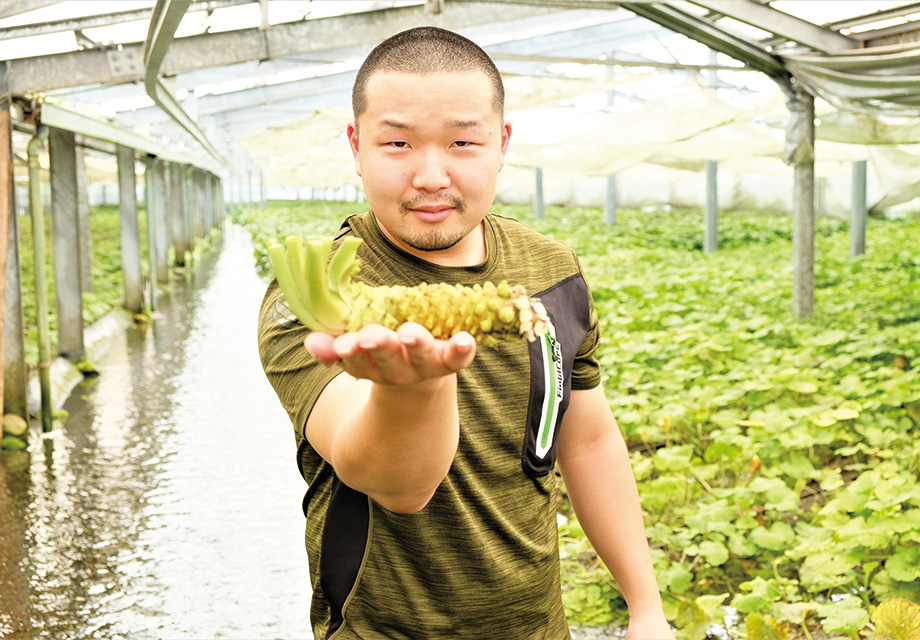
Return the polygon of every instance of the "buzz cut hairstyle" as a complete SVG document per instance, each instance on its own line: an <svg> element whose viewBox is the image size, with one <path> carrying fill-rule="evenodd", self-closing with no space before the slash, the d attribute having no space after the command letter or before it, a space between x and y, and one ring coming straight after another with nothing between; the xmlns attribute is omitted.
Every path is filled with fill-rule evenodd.
<svg viewBox="0 0 920 640"><path fill-rule="evenodd" d="M492 106L496 113L504 118L504 87L501 75L494 62L482 48L471 40L452 31L432 26L422 26L406 30L389 37L374 48L358 70L352 92L352 105L356 128L358 118L367 108L367 86L371 75L380 72L423 74L446 72L459 72L482 71L487 75L492 86Z"/></svg>

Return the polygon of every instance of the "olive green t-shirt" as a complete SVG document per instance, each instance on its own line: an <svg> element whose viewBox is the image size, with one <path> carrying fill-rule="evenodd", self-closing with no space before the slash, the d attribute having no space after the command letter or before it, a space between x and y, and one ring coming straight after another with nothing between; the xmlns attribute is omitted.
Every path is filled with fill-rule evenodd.
<svg viewBox="0 0 920 640"><path fill-rule="evenodd" d="M293 423L300 471L309 486L302 505L306 516L306 541L313 592L311 622L316 639L495 639L560 640L570 637L561 600L554 469L559 426L572 390L590 389L601 383L595 352L598 341L597 317L577 259L568 245L543 237L516 220L489 214L484 221L487 259L472 267L444 267L410 256L385 239L370 212L346 219L336 238L352 234L364 240L357 253L362 265L356 279L375 285L416 285L427 281L469 285L490 281L524 285L530 295L541 298L551 318L551 328L537 341L500 342L496 347L479 346L473 364L458 374L460 433L458 450L449 472L427 506L416 514L395 514L340 482L331 466L315 452L303 435L306 420L319 394L340 369L320 365L302 346L307 330L293 319L275 282L269 286L260 312L259 345L263 367Z"/></svg>

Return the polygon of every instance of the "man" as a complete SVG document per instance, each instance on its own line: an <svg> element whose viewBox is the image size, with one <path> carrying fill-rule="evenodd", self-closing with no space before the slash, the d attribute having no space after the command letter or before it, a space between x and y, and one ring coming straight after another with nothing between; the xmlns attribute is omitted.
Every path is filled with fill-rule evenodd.
<svg viewBox="0 0 920 640"><path fill-rule="evenodd" d="M305 499L306 541L314 592L311 617L315 638L558 640L570 637L561 602L554 471L558 463L580 523L622 589L630 609L629 640L673 639L662 610L626 449L603 392L596 357L597 317L576 257L567 246L538 235L521 224L489 213L511 132L503 114L504 93L500 75L487 54L469 40L443 29L423 27L397 34L374 49L358 72L353 93L354 122L346 127L358 174L362 177L370 212L347 219L338 234L361 237L359 278L376 286L440 281L467 284L507 280L540 297L552 319L548 335L534 342L504 342L495 347L478 346L467 332L439 341L419 325L408 323L394 331L375 325L341 336L313 333L292 322L276 284L269 285L260 316L260 349L265 370L294 423L300 468L309 486Z"/></svg>

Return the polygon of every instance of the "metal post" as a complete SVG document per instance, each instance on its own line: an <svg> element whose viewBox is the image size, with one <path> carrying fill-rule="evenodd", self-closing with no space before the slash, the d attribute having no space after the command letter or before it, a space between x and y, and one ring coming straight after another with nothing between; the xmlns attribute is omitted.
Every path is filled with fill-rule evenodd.
<svg viewBox="0 0 920 640"><path fill-rule="evenodd" d="M807 317L812 315L814 308L814 251L815 221L814 148L814 97L797 83L787 94L787 104L791 113L787 134L785 160L794 166L793 247L793 286L792 297L794 314L798 317Z"/></svg>
<svg viewBox="0 0 920 640"><path fill-rule="evenodd" d="M220 194L218 177L214 174L209 174L209 181L213 214L215 227L220 227L223 221L222 211L220 207Z"/></svg>
<svg viewBox="0 0 920 640"><path fill-rule="evenodd" d="M19 416L28 424L28 375L25 360L24 329L20 272L18 220L16 205L10 105L9 98L5 97L0 102L0 235L0 268L5 275L0 284L0 303L3 307L0 317L0 335L0 360L2 364L2 378L0 382L0 416L9 413ZM28 439L28 429L22 433L13 435L22 440ZM0 89L5 96L5 77L0 79Z"/></svg>
<svg viewBox="0 0 920 640"><path fill-rule="evenodd" d="M203 184L204 178L202 169L195 170L195 188L197 207L198 212L199 230L200 237L206 236L209 231L209 227L207 223L207 204Z"/></svg>
<svg viewBox="0 0 920 640"><path fill-rule="evenodd" d="M80 276L83 293L92 292L92 257L90 224L89 185L86 169L85 150L76 146L75 151L76 189L76 210L79 235Z"/></svg>
<svg viewBox="0 0 920 640"><path fill-rule="evenodd" d="M538 167L535 170L535 182L534 207L536 219L541 220L545 218L545 213L543 183L543 172L542 168Z"/></svg>
<svg viewBox="0 0 920 640"><path fill-rule="evenodd" d="M135 167L135 153L133 149L119 144L116 150L118 167L122 268L124 287L124 307L136 315L143 311L143 295L140 266L140 241L137 199L137 189Z"/></svg>
<svg viewBox="0 0 920 640"><path fill-rule="evenodd" d="M83 331L82 284L81 267L82 263L80 235L82 231L78 217L77 168L75 137L73 132L51 127L49 136L50 176L52 212L52 230L57 318L58 348L61 355L73 361L83 358L85 354Z"/></svg>
<svg viewBox="0 0 920 640"><path fill-rule="evenodd" d="M718 249L718 163L715 161L706 161L706 201L704 227L704 252L709 253Z"/></svg>
<svg viewBox="0 0 920 640"><path fill-rule="evenodd" d="M166 163L158 158L156 158L150 168L152 181L148 184L151 190L148 196L148 225L152 234L152 248L154 252L152 256L154 263L152 273L154 273L158 282L164 284L169 282L168 250L169 246L168 229L166 217L166 198L165 179Z"/></svg>
<svg viewBox="0 0 920 640"><path fill-rule="evenodd" d="M190 249L188 233L188 226L186 221L185 198L185 167L178 163L170 163L169 178L170 190L169 188L170 203L168 212L175 255L175 263L183 267L186 263L186 254Z"/></svg>
<svg viewBox="0 0 920 640"><path fill-rule="evenodd" d="M203 200L205 211L206 230L209 234L214 227L214 214L213 199L211 191L211 184L210 173L203 171L201 177Z"/></svg>
<svg viewBox="0 0 920 640"><path fill-rule="evenodd" d="M194 189L194 182L195 170L190 164L184 167L184 191L186 232L190 251L194 255L195 240L198 236L198 225L197 206Z"/></svg>
<svg viewBox="0 0 920 640"><path fill-rule="evenodd" d="M617 179L615 175L611 175L606 178L605 220L608 225L612 226L616 224L617 210Z"/></svg>
<svg viewBox="0 0 920 640"><path fill-rule="evenodd" d="M217 192L219 209L221 213L221 220L225 219L228 213L227 209L227 205L225 199L224 191L223 182L219 177L215 176L217 184Z"/></svg>
<svg viewBox="0 0 920 640"><path fill-rule="evenodd" d="M157 157L149 156L145 163L145 189L147 217L148 268L149 277L150 295L149 307L151 312L157 309L156 264L155 231L156 217L153 212L156 207L157 193L155 185L156 166L158 162Z"/></svg>
<svg viewBox="0 0 920 640"><path fill-rule="evenodd" d="M260 211L264 211L266 204L266 192L264 178L264 173L260 168L259 173L259 194L260 198L259 207Z"/></svg>
<svg viewBox="0 0 920 640"><path fill-rule="evenodd" d="M49 134L48 128L39 124L35 134L27 146L29 181L30 209L32 225L36 300L36 318L38 326L39 357L38 368L41 402L41 419L43 432L51 432L53 427L50 369L51 362L50 345L50 334L47 305L48 289L45 267L44 224L44 215L41 194L41 170L39 154Z"/></svg>
<svg viewBox="0 0 920 640"><path fill-rule="evenodd" d="M850 230L850 258L864 254L866 249L867 209L867 161L854 161L852 175L852 202Z"/></svg>

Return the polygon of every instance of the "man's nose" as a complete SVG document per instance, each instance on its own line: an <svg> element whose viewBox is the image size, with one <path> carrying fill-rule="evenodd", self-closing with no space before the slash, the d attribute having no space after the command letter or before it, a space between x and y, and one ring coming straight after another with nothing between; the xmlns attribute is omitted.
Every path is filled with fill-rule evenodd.
<svg viewBox="0 0 920 640"><path fill-rule="evenodd" d="M419 155L413 177L413 187L417 190L422 191L435 192L450 186L451 182L448 159L444 157L444 154L436 150L431 150Z"/></svg>

